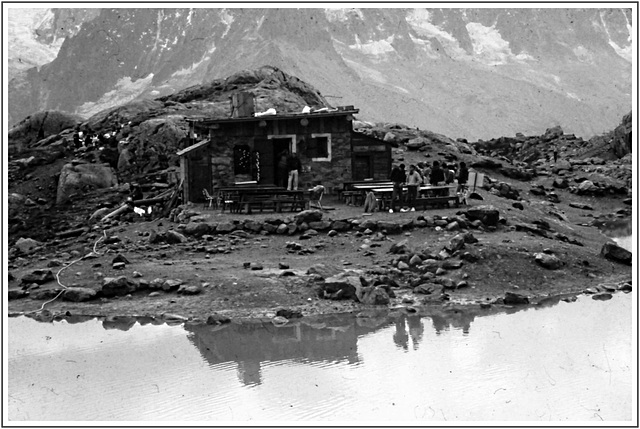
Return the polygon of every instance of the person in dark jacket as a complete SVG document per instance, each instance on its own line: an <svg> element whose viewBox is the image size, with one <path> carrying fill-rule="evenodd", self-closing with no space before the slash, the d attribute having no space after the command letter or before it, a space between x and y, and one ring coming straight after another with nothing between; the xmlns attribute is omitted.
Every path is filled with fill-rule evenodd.
<svg viewBox="0 0 640 429"><path fill-rule="evenodd" d="M391 206L388 213L393 213L396 208L395 202L397 197L402 204L403 194L403 185L406 180L405 167L403 163L398 166L394 166L392 170L389 178L393 183L393 189L391 202Z"/></svg>
<svg viewBox="0 0 640 429"><path fill-rule="evenodd" d="M434 186L441 182L445 182L445 178L444 173L438 161L434 161L433 164L429 179L430 184Z"/></svg>
<svg viewBox="0 0 640 429"><path fill-rule="evenodd" d="M301 162L296 152L291 154L287 160L288 182L287 190L298 190L298 181L299 173L301 169Z"/></svg>
<svg viewBox="0 0 640 429"><path fill-rule="evenodd" d="M460 166L458 174L458 186L456 192L464 192L468 180L469 174L469 172L466 166L466 162L460 162Z"/></svg>

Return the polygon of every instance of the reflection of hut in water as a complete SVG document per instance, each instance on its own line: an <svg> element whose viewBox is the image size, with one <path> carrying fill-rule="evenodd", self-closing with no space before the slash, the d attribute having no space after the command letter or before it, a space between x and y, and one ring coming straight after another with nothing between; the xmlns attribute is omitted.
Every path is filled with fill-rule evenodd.
<svg viewBox="0 0 640 429"><path fill-rule="evenodd" d="M268 361L295 360L306 362L336 362L345 361L351 364L358 362L357 341L359 337L389 325L388 319L379 319L381 323L376 326L363 326L351 315L345 316L334 315L319 319L306 318L280 326L274 326L270 321L214 326L201 325L184 327L189 333L188 338L198 349L209 364L214 365L231 361L237 362L238 377L242 383L249 385L261 383L261 362Z"/></svg>

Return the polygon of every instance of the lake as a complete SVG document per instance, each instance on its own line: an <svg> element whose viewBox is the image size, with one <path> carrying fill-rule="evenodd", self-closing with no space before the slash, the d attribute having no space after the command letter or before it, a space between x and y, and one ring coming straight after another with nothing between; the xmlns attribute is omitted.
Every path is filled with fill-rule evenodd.
<svg viewBox="0 0 640 429"><path fill-rule="evenodd" d="M631 423L637 354L633 344L634 308L633 294L615 293L609 301L596 301L585 295L572 303L556 300L548 305L519 309L458 310L443 307L412 314L402 310L294 319L282 327L265 320L214 326L168 325L155 320L125 318L58 321L44 324L23 316L8 319L6 399L5 416L11 422L124 422L162 422L192 424L199 422L218 425L227 423L268 424L299 422L323 424L405 424L439 422L512 422Z"/></svg>

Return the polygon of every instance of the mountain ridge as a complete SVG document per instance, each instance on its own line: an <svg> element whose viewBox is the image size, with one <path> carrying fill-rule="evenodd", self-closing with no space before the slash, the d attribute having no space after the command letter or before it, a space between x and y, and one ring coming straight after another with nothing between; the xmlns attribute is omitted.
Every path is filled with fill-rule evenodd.
<svg viewBox="0 0 640 429"><path fill-rule="evenodd" d="M560 125L569 132L587 137L613 128L631 108L631 64L626 57L631 45L630 10L598 9L278 9L104 9L73 36L65 39L55 60L11 80L9 91L11 124L36 110L57 109L87 116L130 100L163 97L191 85L206 83L223 76L269 64L298 77L343 103L357 106L365 120L404 123L448 135L473 139L504 135L540 133L550 125Z"/></svg>

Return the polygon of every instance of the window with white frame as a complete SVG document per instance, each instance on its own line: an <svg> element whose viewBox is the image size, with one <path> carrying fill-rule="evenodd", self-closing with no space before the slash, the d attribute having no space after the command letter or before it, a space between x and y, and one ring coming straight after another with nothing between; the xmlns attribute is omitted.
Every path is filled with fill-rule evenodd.
<svg viewBox="0 0 640 429"><path fill-rule="evenodd" d="M307 156L313 161L331 161L331 133L313 133L307 143Z"/></svg>

